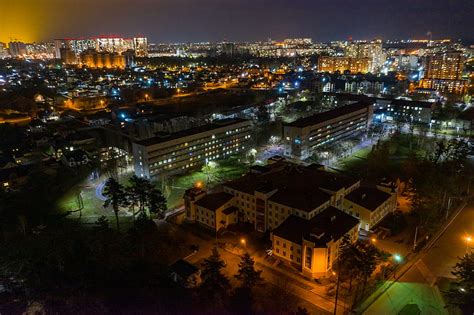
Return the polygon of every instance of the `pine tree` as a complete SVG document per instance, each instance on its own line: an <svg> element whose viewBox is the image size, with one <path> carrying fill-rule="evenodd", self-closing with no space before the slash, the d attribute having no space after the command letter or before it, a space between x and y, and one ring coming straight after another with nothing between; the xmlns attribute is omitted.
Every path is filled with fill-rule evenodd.
<svg viewBox="0 0 474 315"><path fill-rule="evenodd" d="M204 260L203 265L203 269L201 274L202 282L201 287L201 291L204 295L206 297L217 302L223 302L223 300L227 294L230 288L230 283L228 278L222 273L222 269L225 267L225 263L221 258L216 247L214 247L211 254L208 258Z"/></svg>
<svg viewBox="0 0 474 315"><path fill-rule="evenodd" d="M466 314L472 312L474 309L474 253L470 253L463 256L460 260L454 267L452 273L457 279L452 283L451 288L447 293L447 296L450 302L450 304L458 306L463 310L464 310Z"/></svg>
<svg viewBox="0 0 474 315"><path fill-rule="evenodd" d="M246 252L241 258L241 260L239 264L239 268L238 273L234 276L242 282L242 287L251 288L258 284L262 282L261 274L261 270L255 270L254 265L255 263L252 257Z"/></svg>

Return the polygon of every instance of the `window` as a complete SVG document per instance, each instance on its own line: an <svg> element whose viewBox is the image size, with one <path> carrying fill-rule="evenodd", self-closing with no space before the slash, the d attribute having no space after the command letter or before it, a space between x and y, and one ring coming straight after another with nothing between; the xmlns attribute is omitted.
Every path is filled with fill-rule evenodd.
<svg viewBox="0 0 474 315"><path fill-rule="evenodd" d="M293 255L290 254L290 259L293 260Z"/></svg>
<svg viewBox="0 0 474 315"><path fill-rule="evenodd" d="M279 249L277 247L276 252L277 253L279 253Z"/></svg>
<svg viewBox="0 0 474 315"><path fill-rule="evenodd" d="M279 240L277 240L276 243L278 246L280 244Z"/></svg>
<svg viewBox="0 0 474 315"><path fill-rule="evenodd" d="M287 243L283 242L283 248L286 248L286 244Z"/></svg>
<svg viewBox="0 0 474 315"><path fill-rule="evenodd" d="M286 256L286 251L283 251L283 256Z"/></svg>

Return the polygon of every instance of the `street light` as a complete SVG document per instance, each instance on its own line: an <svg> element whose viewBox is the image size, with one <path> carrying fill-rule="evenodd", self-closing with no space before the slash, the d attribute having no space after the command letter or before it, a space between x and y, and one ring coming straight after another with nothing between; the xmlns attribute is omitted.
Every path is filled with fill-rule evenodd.
<svg viewBox="0 0 474 315"><path fill-rule="evenodd" d="M467 236L466 235L465 240L467 244L466 251L466 255L468 254L471 248L471 245L474 240L471 236Z"/></svg>
<svg viewBox="0 0 474 315"><path fill-rule="evenodd" d="M374 245L377 241L378 240L374 237L373 238L372 236L371 241Z"/></svg>
<svg viewBox="0 0 474 315"><path fill-rule="evenodd" d="M394 254L393 257L395 261L395 262L400 263L402 260L402 256L399 254Z"/></svg>
<svg viewBox="0 0 474 315"><path fill-rule="evenodd" d="M245 250L246 248L246 239L242 238L240 241L242 245L244 245Z"/></svg>

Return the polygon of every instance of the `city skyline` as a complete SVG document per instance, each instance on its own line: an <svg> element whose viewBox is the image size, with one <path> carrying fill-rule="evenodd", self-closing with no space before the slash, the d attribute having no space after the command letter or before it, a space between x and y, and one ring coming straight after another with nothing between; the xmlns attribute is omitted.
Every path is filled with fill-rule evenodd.
<svg viewBox="0 0 474 315"><path fill-rule="evenodd" d="M174 1L166 0L157 2L146 0L133 1L119 0L107 0L96 3L91 0L62 2L57 0L47 0L40 3L29 0L12 1L8 0L0 5L5 18L0 21L0 41L6 42L16 39L26 42L44 41L67 37L84 37L115 34L130 36L143 33L153 42L255 41L271 38L278 39L297 37L308 37L318 41L343 40L350 38L363 39L427 38L430 31L434 38L451 38L472 41L471 31L474 27L474 23L469 17L474 11L474 4L463 1L431 1L430 10L426 10L426 4L422 1L399 1L395 2L364 0L363 3L345 3L341 0L331 1L278 1L256 0L226 1L206 0L198 1L182 0Z"/></svg>

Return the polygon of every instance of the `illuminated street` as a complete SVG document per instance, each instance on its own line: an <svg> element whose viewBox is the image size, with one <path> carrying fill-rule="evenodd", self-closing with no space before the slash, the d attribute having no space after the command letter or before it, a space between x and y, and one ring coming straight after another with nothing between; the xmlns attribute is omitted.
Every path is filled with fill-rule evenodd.
<svg viewBox="0 0 474 315"><path fill-rule="evenodd" d="M413 303L418 304L423 314L448 314L439 290L436 284L440 277L453 278L451 272L452 268L457 262L459 257L465 254L469 246L465 239L466 235L472 235L474 232L474 204L471 202L455 219L445 232L421 258L387 291L373 304L363 314L373 315L380 314L397 314L406 304Z"/></svg>

